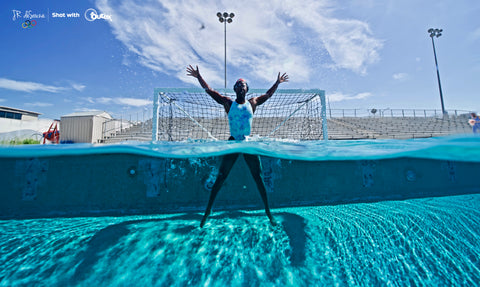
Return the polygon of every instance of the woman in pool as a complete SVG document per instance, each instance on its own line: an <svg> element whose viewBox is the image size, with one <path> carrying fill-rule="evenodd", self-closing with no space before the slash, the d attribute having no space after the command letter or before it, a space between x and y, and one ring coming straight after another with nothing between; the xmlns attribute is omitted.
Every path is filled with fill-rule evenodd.
<svg viewBox="0 0 480 287"><path fill-rule="evenodd" d="M246 100L246 94L249 89L247 82L242 79L237 80L234 86L234 90L236 94L236 99L234 100L227 96L223 96L218 92L210 88L200 74L198 66L194 69L190 64L187 68L188 75L198 79L200 84L207 94L211 96L215 101L223 106L228 116L231 137L228 140L243 140L250 135L252 122L252 118L257 106L261 105L271 97L277 89L279 84L288 81L288 75L285 73L281 75L279 73L276 81L272 87L263 95ZM211 212L212 206L217 194L232 168L239 155L239 153L225 155L220 166L218 176L212 188L208 204L203 218L200 224L202 228ZM256 183L265 207L265 211L272 225L277 225L270 211L267 198L266 189L262 176L262 169L259 156L246 154L243 154L245 160Z"/></svg>

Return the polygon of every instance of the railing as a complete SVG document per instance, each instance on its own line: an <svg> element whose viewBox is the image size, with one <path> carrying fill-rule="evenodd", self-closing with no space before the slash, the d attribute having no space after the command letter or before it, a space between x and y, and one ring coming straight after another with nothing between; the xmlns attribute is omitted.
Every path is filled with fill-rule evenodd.
<svg viewBox="0 0 480 287"><path fill-rule="evenodd" d="M112 119L102 123L102 140L104 141L109 138L114 137L120 134L124 133L130 128L141 125L141 131L144 132L151 133L151 128L147 126L147 122L151 119L152 110L148 108L143 108L142 110L132 113L126 116L122 114L119 119Z"/></svg>
<svg viewBox="0 0 480 287"><path fill-rule="evenodd" d="M434 109L393 109L388 108L384 109L327 109L327 115L329 118L352 117L415 117L443 117L442 111ZM470 112L466 110L451 110L447 111L448 117L455 117L464 116L468 117Z"/></svg>
<svg viewBox="0 0 480 287"><path fill-rule="evenodd" d="M102 123L102 138L104 139L115 136L119 133L120 133L126 129L134 125L135 124L131 122L126 120L120 119L112 119Z"/></svg>

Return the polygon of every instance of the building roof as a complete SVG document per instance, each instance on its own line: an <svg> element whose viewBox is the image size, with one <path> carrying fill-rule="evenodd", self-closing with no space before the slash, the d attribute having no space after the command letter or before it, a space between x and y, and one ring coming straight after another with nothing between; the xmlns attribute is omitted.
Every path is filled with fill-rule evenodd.
<svg viewBox="0 0 480 287"><path fill-rule="evenodd" d="M20 109L12 108L10 107L0 106L0 111L11 112L19 113L21 114L35 116L41 115L41 113L34 112Z"/></svg>

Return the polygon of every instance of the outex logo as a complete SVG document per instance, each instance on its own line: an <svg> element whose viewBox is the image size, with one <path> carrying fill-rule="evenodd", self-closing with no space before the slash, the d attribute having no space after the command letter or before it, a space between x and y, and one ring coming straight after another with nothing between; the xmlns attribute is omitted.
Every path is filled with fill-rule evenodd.
<svg viewBox="0 0 480 287"><path fill-rule="evenodd" d="M112 17L111 15L103 14L104 13L98 14L96 10L92 8L90 8L86 10L84 14L86 20L92 22L99 19L107 20L112 21Z"/></svg>

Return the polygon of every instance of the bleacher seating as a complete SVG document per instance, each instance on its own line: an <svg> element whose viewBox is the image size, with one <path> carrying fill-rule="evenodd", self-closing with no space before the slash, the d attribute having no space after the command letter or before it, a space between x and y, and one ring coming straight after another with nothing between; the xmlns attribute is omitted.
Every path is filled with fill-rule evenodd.
<svg viewBox="0 0 480 287"><path fill-rule="evenodd" d="M102 143L115 143L127 141L151 141L152 137L151 132L152 128L152 124L151 119L144 122L141 122L131 126L118 132L111 134L103 139Z"/></svg>
<svg viewBox="0 0 480 287"><path fill-rule="evenodd" d="M438 118L436 117L343 117L341 118L332 118L327 120L328 124L329 139L365 139L369 138L374 139L390 138L395 139L420 138L442 136L456 134L464 134L471 133L471 129L465 117Z"/></svg>
<svg viewBox="0 0 480 287"><path fill-rule="evenodd" d="M471 128L468 124L468 116L453 116L444 118L436 117L336 117L327 119L328 133L328 140L373 139L398 139L419 138L434 137L457 134L468 134L472 132ZM152 138L151 134L152 124L151 120L135 125L103 140L104 143L113 143L125 141L150 141Z"/></svg>

